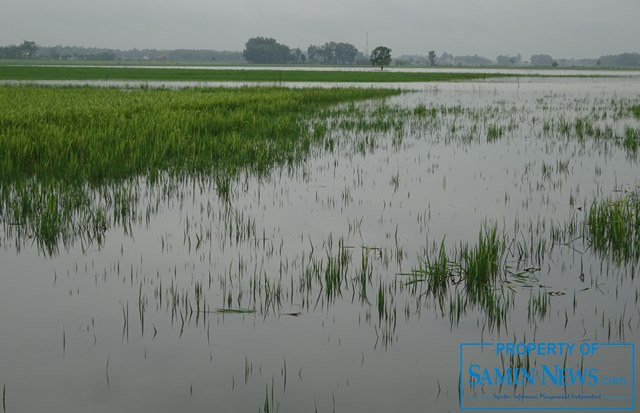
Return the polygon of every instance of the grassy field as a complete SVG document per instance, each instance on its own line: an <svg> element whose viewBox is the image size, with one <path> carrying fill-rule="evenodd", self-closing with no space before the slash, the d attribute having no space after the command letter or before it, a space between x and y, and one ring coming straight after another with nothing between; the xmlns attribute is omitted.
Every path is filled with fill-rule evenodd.
<svg viewBox="0 0 640 413"><path fill-rule="evenodd" d="M293 162L310 144L314 137L304 124L304 118L331 104L368 98L384 97L399 93L391 90L353 89L307 89L255 88L191 90L129 90L90 88L66 88L2 86L0 92L0 181L10 181L20 177L57 178L97 181L156 173L160 171L208 172L213 168L231 170L242 167L263 170L276 163Z"/></svg>
<svg viewBox="0 0 640 413"><path fill-rule="evenodd" d="M135 218L138 178L154 183L160 177L200 177L214 180L216 189L221 196L228 196L230 180L242 169L261 175L276 165L294 165L304 158L312 146L324 137L326 129L312 126L310 120L332 104L390 96L401 92L394 90L372 89L295 89L255 87L171 90L163 89L131 89L76 87L0 86L0 218L7 226L5 230L20 239L34 237L44 250L52 255L61 239L65 245L78 234L92 240L100 238L108 226L106 210L113 210L113 220L121 223Z"/></svg>
<svg viewBox="0 0 640 413"><path fill-rule="evenodd" d="M419 82L469 80L510 76L501 74L461 73L404 73L376 70L352 72L348 71L289 71L267 70L224 70L204 69L166 68L149 68L115 67L111 68L82 66L68 67L54 66L50 67L36 66L0 66L0 80L129 80L152 81L223 81L256 82Z"/></svg>

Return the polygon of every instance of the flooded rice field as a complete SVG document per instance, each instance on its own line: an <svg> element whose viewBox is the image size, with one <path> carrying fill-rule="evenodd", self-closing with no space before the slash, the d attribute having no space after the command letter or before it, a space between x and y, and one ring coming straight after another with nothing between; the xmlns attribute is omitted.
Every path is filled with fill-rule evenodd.
<svg viewBox="0 0 640 413"><path fill-rule="evenodd" d="M534 76L538 75L549 76L595 76L618 77L639 77L640 71L632 69L595 69L574 67L560 68L532 68L526 67L516 68L487 66L483 67L414 67L390 66L383 69L387 72L414 73L472 73L495 74L507 74L523 76ZM92 67L107 68L153 68L195 70L208 70L212 71L227 70L250 71L316 71L325 72L329 71L352 72L377 72L381 70L377 67L371 66L324 66L312 65L308 66L296 65L194 65L133 65L120 64L116 65L91 65ZM75 68L79 65L66 65L56 64L54 65L38 65L42 67L60 67Z"/></svg>
<svg viewBox="0 0 640 413"><path fill-rule="evenodd" d="M86 411L373 412L458 411L468 408L622 409L634 406L635 343L640 339L638 263L640 259L640 211L638 161L640 138L640 85L635 79L521 79L413 85L398 96L333 106L307 121L306 128L324 137L298 162L259 172L244 169L224 175L139 177L103 187L83 186L91 201L87 213L71 212L50 235L12 218L23 201L11 188L3 188L0 215L0 371L4 411Z"/></svg>

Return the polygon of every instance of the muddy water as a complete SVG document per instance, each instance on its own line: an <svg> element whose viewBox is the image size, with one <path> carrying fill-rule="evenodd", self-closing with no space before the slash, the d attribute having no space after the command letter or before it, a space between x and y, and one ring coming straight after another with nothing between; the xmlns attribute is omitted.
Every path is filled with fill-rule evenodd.
<svg viewBox="0 0 640 413"><path fill-rule="evenodd" d="M528 79L467 83L410 84L407 93L383 102L366 102L330 115L327 144L313 150L301 166L278 168L259 178L246 172L231 179L231 192L221 192L216 180L201 179L130 183L140 195L128 225L112 222L102 242L76 239L49 255L31 240L17 237L5 221L0 254L0 385L4 385L6 411L260 411L417 411L460 411L461 343L548 342L619 344L639 341L637 261L617 263L590 248L588 237L553 238L551 229L581 224L591 203L638 187L638 156L615 141L577 137L574 132L561 133L561 126L582 118L622 136L626 127L640 128L638 121L616 109L638 101L640 86L634 80L624 79ZM436 244L452 251L462 243L476 244L482 227L495 225L509 247L504 260L510 270L494 287L503 313L491 315L485 305L457 304L468 296L460 284L450 284L443 298L433 297L426 282L412 283L408 273L421 266ZM463 383L464 406L550 407L539 400L508 404L478 399L478 395L534 393L534 386L470 387ZM630 378L630 353L623 350L595 359L551 357L552 365L598 367ZM583 407L627 406L633 383L600 393L612 399L579 403ZM345 123L356 112L370 118L402 119L401 126L352 128ZM471 361L493 365L495 347L464 349L463 370ZM329 286L330 266L343 275L338 286ZM542 244L541 254L518 261L517 256ZM433 109L436 116L407 115L417 108ZM548 391L567 394L566 386L557 385ZM530 361L541 368L546 361L540 356ZM570 406L556 401L553 408Z"/></svg>

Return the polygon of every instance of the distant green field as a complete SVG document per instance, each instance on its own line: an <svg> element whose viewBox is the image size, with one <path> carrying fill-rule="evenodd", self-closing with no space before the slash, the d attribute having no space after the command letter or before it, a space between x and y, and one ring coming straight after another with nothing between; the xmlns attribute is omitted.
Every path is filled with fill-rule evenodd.
<svg viewBox="0 0 640 413"><path fill-rule="evenodd" d="M290 71L268 70L227 70L205 69L165 68L142 68L116 67L112 68L80 66L73 67L13 66L0 66L0 79L5 80L118 80L183 81L293 82L419 82L442 81L469 80L511 76L502 74L462 73L401 73L382 70L358 71Z"/></svg>

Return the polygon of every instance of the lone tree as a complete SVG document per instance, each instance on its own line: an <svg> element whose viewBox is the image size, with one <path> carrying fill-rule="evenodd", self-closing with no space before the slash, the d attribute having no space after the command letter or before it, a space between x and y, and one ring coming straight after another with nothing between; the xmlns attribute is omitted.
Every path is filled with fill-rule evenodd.
<svg viewBox="0 0 640 413"><path fill-rule="evenodd" d="M383 46L377 46L372 52L370 56L370 60L373 66L379 66L382 71L384 66L388 66L391 62L391 49Z"/></svg>
<svg viewBox="0 0 640 413"><path fill-rule="evenodd" d="M428 59L431 66L435 66L436 64L436 55L435 51L432 50L428 52Z"/></svg>
<svg viewBox="0 0 640 413"><path fill-rule="evenodd" d="M242 56L250 63L265 64L286 64L290 59L290 48L287 46L279 43L273 38L255 37L248 40L245 45L245 49Z"/></svg>

